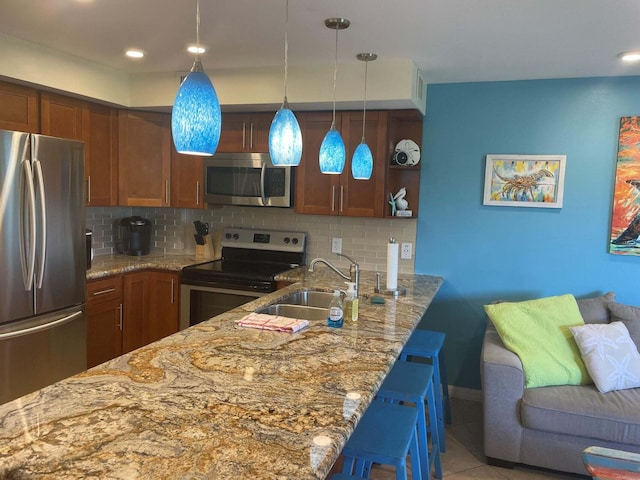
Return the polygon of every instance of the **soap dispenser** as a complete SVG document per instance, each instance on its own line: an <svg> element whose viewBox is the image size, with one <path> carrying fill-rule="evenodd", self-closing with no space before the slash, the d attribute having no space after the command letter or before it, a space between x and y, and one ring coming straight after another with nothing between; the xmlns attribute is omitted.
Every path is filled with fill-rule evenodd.
<svg viewBox="0 0 640 480"><path fill-rule="evenodd" d="M339 328L343 326L344 319L344 315L343 304L340 295L340 290L334 290L334 295L329 306L329 313L327 321L327 326L334 328Z"/></svg>
<svg viewBox="0 0 640 480"><path fill-rule="evenodd" d="M346 292L346 296L344 302L344 317L347 322L354 322L358 320L358 299L355 292L355 282L345 282L348 287Z"/></svg>

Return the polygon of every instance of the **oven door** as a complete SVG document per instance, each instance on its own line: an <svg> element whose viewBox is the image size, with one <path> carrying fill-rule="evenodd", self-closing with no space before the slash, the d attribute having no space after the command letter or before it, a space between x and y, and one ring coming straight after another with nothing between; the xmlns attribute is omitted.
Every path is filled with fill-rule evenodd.
<svg viewBox="0 0 640 480"><path fill-rule="evenodd" d="M211 204L222 204L275 207L290 207L292 203L292 174L291 167L281 167L273 166L268 154L252 153L220 153L209 159L205 159L204 176L204 201Z"/></svg>
<svg viewBox="0 0 640 480"><path fill-rule="evenodd" d="M262 292L233 290L229 289L196 285L182 284L180 288L180 330L184 329L235 308L267 294Z"/></svg>

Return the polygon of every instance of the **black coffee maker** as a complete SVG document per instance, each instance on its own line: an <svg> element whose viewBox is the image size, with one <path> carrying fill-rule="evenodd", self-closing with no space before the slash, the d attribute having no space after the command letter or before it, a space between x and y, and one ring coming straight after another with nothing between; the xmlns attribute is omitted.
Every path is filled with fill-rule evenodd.
<svg viewBox="0 0 640 480"><path fill-rule="evenodd" d="M146 255L150 253L151 237L152 226L151 221L139 216L132 216L121 219L119 223L119 234L118 251L127 255L136 256Z"/></svg>

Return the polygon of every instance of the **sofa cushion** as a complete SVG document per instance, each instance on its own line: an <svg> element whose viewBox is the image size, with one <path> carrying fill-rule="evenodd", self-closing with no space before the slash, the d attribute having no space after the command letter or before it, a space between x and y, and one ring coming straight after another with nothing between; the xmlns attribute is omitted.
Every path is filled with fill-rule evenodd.
<svg viewBox="0 0 640 480"><path fill-rule="evenodd" d="M591 324L575 327L569 327L580 350L582 358L596 386L601 393L628 388L640 387L640 355L635 344L630 338L628 330L622 322L617 321L609 324Z"/></svg>
<svg viewBox="0 0 640 480"><path fill-rule="evenodd" d="M632 306L616 303L610 303L608 306L611 316L612 321L620 321L625 324L629 332L631 338L640 350L640 308Z"/></svg>
<svg viewBox="0 0 640 480"><path fill-rule="evenodd" d="M615 292L609 292L600 296L582 299L577 299L578 307L585 323L609 323L610 318L608 306L611 303L615 301Z"/></svg>
<svg viewBox="0 0 640 480"><path fill-rule="evenodd" d="M535 430L582 437L617 443L640 445L640 388L614 391L604 394L600 393L593 384L582 386L558 386L526 389L520 407L520 412L523 426Z"/></svg>
<svg viewBox="0 0 640 480"><path fill-rule="evenodd" d="M485 310L495 326L506 347L520 357L525 375L526 387L530 388L549 385L585 384L592 382L568 327L584 324L575 299L571 294L520 302L506 302L484 306Z"/></svg>

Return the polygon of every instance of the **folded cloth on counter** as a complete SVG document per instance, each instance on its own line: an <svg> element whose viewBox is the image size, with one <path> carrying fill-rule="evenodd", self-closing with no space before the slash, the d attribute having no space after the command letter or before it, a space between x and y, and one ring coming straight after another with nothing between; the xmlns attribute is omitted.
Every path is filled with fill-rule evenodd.
<svg viewBox="0 0 640 480"><path fill-rule="evenodd" d="M297 319L276 315L272 315L255 313L251 313L237 321L237 325L244 327L278 331L294 333L307 327L310 324L308 320Z"/></svg>

